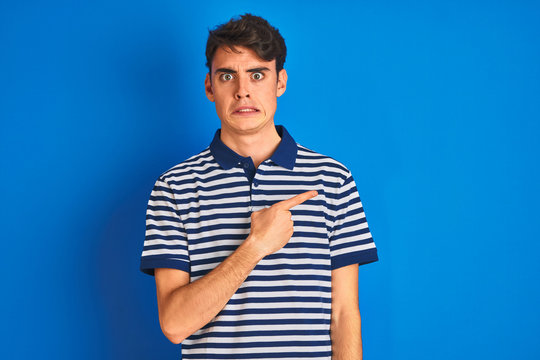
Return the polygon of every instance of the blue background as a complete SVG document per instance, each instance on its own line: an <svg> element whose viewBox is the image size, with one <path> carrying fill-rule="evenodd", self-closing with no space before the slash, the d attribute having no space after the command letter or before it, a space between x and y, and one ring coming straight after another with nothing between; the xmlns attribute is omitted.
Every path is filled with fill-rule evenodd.
<svg viewBox="0 0 540 360"><path fill-rule="evenodd" d="M360 303L366 359L539 359L540 353L539 226L540 4L533 1L434 1L278 2L205 1L196 6L177 1L107 1L2 1L0 8L0 109L2 268L0 359L178 359L179 348L166 340L159 329L154 279L138 271L144 236L146 203L154 182L163 171L208 146L219 122L212 104L205 98L203 86L207 29L247 11L263 16L280 29L288 44L288 90L278 103L276 123L284 124L299 143L342 161L353 171L381 260L360 268Z"/></svg>

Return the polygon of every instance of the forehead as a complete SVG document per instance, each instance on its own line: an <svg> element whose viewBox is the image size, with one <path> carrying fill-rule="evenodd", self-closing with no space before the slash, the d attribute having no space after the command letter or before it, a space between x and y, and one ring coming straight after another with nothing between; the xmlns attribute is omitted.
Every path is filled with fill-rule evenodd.
<svg viewBox="0 0 540 360"><path fill-rule="evenodd" d="M268 61L261 58L252 50L246 47L236 46L233 51L230 47L222 47L218 48L212 61L212 69L225 68L235 69L233 70L261 67L267 67L270 69L275 71L275 59Z"/></svg>

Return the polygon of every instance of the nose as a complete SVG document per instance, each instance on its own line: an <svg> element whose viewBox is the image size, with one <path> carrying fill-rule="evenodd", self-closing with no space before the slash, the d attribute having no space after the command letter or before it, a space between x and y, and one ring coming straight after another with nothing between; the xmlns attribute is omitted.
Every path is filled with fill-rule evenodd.
<svg viewBox="0 0 540 360"><path fill-rule="evenodd" d="M240 76L237 83L237 87L235 93L235 100L239 100L243 98L249 98L250 96L249 81L249 77L241 76Z"/></svg>

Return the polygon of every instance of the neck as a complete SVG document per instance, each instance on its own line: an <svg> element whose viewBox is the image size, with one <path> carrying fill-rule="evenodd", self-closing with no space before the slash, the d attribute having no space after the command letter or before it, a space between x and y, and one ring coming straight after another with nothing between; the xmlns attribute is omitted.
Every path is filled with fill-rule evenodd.
<svg viewBox="0 0 540 360"><path fill-rule="evenodd" d="M239 133L233 132L222 126L221 133L221 139L223 143L238 154L244 157L251 157L256 168L273 154L279 145L281 139L275 128L274 122L270 122L268 125L256 132L252 133Z"/></svg>

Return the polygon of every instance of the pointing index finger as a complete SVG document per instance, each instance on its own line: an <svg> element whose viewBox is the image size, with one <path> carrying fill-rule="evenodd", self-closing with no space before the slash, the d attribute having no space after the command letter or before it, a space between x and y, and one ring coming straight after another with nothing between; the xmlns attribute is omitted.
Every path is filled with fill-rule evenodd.
<svg viewBox="0 0 540 360"><path fill-rule="evenodd" d="M301 204L307 200L312 198L318 195L318 192L314 190L310 191L308 191L297 195L289 199L284 200L279 202L273 205L282 209L289 210L294 207Z"/></svg>

